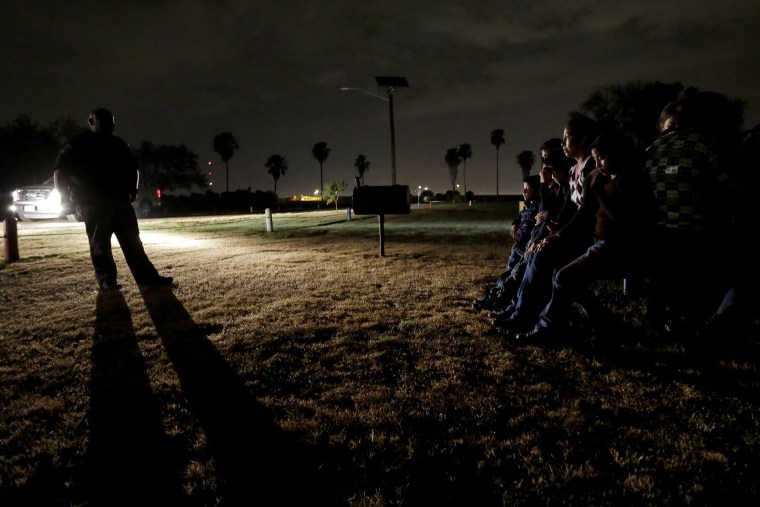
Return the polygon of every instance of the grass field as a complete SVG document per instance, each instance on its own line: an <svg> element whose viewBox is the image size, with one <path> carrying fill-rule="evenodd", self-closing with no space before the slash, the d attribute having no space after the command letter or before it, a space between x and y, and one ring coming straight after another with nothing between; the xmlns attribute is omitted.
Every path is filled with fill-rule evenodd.
<svg viewBox="0 0 760 507"><path fill-rule="evenodd" d="M119 292L97 292L82 223L19 224L20 260L0 268L0 301L4 307L0 337L0 506L187 505L503 506L604 505L758 505L760 498L760 383L756 326L745 336L728 337L708 354L694 354L680 342L658 338L642 324L642 301L623 297L620 281L597 283L596 290L625 321L619 336L573 337L552 346L516 346L494 331L486 315L473 310L471 303L503 268L510 244L506 233L517 203L497 202L470 206L439 204L385 217L385 256L379 256L379 230L376 216L355 216L347 222L345 209L273 214L274 231L267 233L263 215L152 219L140 222L145 249L161 273L176 278L173 288L141 289L134 284L117 246L115 254L124 288Z"/></svg>

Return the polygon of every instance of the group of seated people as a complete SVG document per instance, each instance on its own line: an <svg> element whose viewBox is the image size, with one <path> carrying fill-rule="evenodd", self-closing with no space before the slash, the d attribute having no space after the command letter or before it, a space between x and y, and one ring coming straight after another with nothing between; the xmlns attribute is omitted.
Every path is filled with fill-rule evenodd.
<svg viewBox="0 0 760 507"><path fill-rule="evenodd" d="M754 276L747 274L751 244L746 239L748 178L756 178L746 165L757 164L755 156L721 131L718 119L722 96L707 91L680 97L667 105L660 116L660 136L643 151L627 136L584 115L573 115L565 126L562 139L552 138L541 146L541 174L523 178L523 205L512 223L510 234L513 242L505 270L473 305L479 310L488 311L494 326L515 342L531 343L568 337L573 305L578 304L589 318L595 336L614 339L620 321L596 295L591 284L598 280L636 280L646 288L647 319L655 332L700 342L733 332L754 319L746 294ZM732 238L731 258L715 257L726 252L723 238Z"/></svg>

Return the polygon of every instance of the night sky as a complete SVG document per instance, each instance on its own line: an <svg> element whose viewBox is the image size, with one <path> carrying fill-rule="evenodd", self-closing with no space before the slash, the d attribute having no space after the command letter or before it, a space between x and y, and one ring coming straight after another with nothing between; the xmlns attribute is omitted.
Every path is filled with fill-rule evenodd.
<svg viewBox="0 0 760 507"><path fill-rule="evenodd" d="M242 1L3 1L0 5L1 77L0 123L5 124L24 114L41 126L67 115L85 122L89 109L103 105L116 113L116 133L135 146L145 139L155 144L184 145L197 154L202 169L214 162L214 189L225 190L224 166L212 147L215 135L230 131L240 144L230 163L229 189L273 190L274 183L264 164L271 154L282 154L290 165L276 186L280 195L312 194L319 186L319 165L310 152L316 142L325 141L332 150L324 166L324 182L342 178L353 187L355 157L365 153L371 164L364 183L384 186L391 183L388 103L358 91L340 92L339 87L356 87L386 97L386 89L376 85L375 76L405 76L411 87L397 89L394 98L398 183L443 192L451 188L444 156L447 149L469 142L474 155L467 162L467 189L479 194L496 193L496 150L490 142L490 131L504 128L508 142L499 151L499 194L517 194L521 187L516 155L523 150L537 151L544 139L561 136L566 117L602 85L635 81L679 82L746 101L745 130L760 123L760 0L489 1ZM463 184L464 166L460 165L458 183Z"/></svg>

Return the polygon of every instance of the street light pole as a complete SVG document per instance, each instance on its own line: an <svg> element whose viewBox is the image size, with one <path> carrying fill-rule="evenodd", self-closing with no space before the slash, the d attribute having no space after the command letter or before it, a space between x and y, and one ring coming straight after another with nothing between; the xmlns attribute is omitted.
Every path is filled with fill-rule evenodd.
<svg viewBox="0 0 760 507"><path fill-rule="evenodd" d="M388 87L388 96L390 119L391 152L391 184L396 186L396 159L395 136L394 111L393 110L393 92L395 91L393 87Z"/></svg>
<svg viewBox="0 0 760 507"><path fill-rule="evenodd" d="M409 83L405 77L380 76L376 76L376 81L379 86L388 86L387 90L388 96L387 98L381 96L363 89L351 87L341 87L340 90L343 91L354 90L380 99L389 103L390 128L391 146L391 184L396 186L396 158L395 135L395 128L393 104L393 95L396 86L401 86L408 87Z"/></svg>
<svg viewBox="0 0 760 507"><path fill-rule="evenodd" d="M392 87L388 89L388 96L387 98L362 89L350 87L340 87L341 91L355 90L374 97L389 103L390 123L391 149L391 184L396 185L396 168L395 145L395 131L393 105L393 93L394 89Z"/></svg>

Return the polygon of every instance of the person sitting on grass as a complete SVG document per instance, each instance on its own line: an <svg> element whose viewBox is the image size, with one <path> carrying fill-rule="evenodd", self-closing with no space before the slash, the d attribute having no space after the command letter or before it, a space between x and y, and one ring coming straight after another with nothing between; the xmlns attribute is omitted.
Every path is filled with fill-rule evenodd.
<svg viewBox="0 0 760 507"><path fill-rule="evenodd" d="M573 159L577 162L570 172L570 199L577 205L577 209L567 221L559 222L556 227L549 226L550 232L534 249L531 254L519 287L503 314L494 317L493 324L496 328L512 333L528 330L536 320L542 309L548 302L551 297L552 279L554 272L584 252L593 242L594 218L599 205L589 187L589 182L596 169L590 146L599 133L597 122L590 117L576 114L572 116L566 125L563 134L563 149L565 156Z"/></svg>
<svg viewBox="0 0 760 507"><path fill-rule="evenodd" d="M554 163L547 164L547 160L557 161L557 157L564 155L562 148L562 140L559 138L551 138L543 143L540 150L542 164L539 174L541 180L540 195L541 202L539 206L539 212L536 217L536 226L531 234L531 239L530 243L535 243L536 239L541 238L548 232L547 225L551 220L556 220L558 212L564 202L564 194L560 191L561 183L553 177L553 171ZM568 165L568 171L571 166L570 159L567 159ZM563 166L566 164L559 164Z"/></svg>
<svg viewBox="0 0 760 507"><path fill-rule="evenodd" d="M523 196L524 206L516 215L512 223L509 236L514 240L507 263L505 271L499 276L495 285L488 290L484 298L473 301L473 305L477 310L494 309L494 306L502 296L501 291L501 281L508 277L513 268L518 264L525 254L526 248L531 237L531 233L536 223L536 217L539 212L540 200L540 190L541 182L538 174L523 178Z"/></svg>
<svg viewBox="0 0 760 507"><path fill-rule="evenodd" d="M504 311L516 294L524 275L531 256L545 237L549 235L551 230L568 221L573 216L577 209L577 205L570 199L569 172L573 164L573 160L565 156L561 149L543 158L540 176L544 182L542 186L542 195L535 226L531 232L531 238L526 246L524 255L509 271L505 271L497 280L495 296L491 302L492 318Z"/></svg>
<svg viewBox="0 0 760 507"><path fill-rule="evenodd" d="M732 173L740 165L737 159L740 149L738 133L739 115L733 118L731 102L724 96L711 92L685 92L663 109L662 133L645 152L644 169L649 175L658 205L658 214L652 240L659 250L668 253L652 266L647 297L647 316L652 327L659 335L680 339L691 337L709 314L716 310L726 289L725 282L731 276L726 271L734 266L741 267L740 278L745 276L746 264L732 252L743 252L741 241L748 236L746 231L731 231L732 211L737 197L731 189ZM721 260L707 245L723 237L732 239L730 261Z"/></svg>
<svg viewBox="0 0 760 507"><path fill-rule="evenodd" d="M616 130L601 134L591 145L592 153L598 170L591 176L590 187L599 205L594 234L595 240L585 253L557 271L553 278L552 296L532 330L517 334L514 339L519 342L532 342L555 338L568 329L570 309L574 301L581 305L591 320L597 337L609 330L614 322L609 311L596 297L589 286L594 280L607 279L622 279L633 269L639 272L642 263L646 264L648 245L647 240L651 235L655 220L656 204L648 174L642 171L631 140Z"/></svg>

